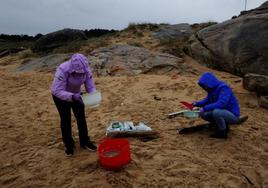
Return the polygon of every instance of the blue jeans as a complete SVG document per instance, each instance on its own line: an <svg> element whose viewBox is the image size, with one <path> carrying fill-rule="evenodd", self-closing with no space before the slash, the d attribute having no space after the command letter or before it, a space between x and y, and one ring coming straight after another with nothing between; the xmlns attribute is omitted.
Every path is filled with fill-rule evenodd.
<svg viewBox="0 0 268 188"><path fill-rule="evenodd" d="M205 112L200 116L203 118L203 119L212 123L214 123L216 124L219 131L224 131L226 130L228 125L235 124L238 122L239 118L237 117L231 112L227 110L223 109L214 109L216 110Z"/></svg>

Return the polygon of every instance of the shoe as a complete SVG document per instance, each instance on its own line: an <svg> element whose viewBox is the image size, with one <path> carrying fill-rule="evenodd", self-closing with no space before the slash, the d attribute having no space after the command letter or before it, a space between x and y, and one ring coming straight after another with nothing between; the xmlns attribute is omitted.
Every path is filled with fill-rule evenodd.
<svg viewBox="0 0 268 188"><path fill-rule="evenodd" d="M66 156L68 156L69 157L74 155L74 149L72 148L66 148L65 151Z"/></svg>
<svg viewBox="0 0 268 188"><path fill-rule="evenodd" d="M180 129L179 131L178 129L179 133L180 134L186 134L193 133L203 130L205 127L206 129L207 124L201 124L203 125L198 125L190 127Z"/></svg>
<svg viewBox="0 0 268 188"><path fill-rule="evenodd" d="M216 129L218 127L213 123L208 123L207 125L208 129Z"/></svg>
<svg viewBox="0 0 268 188"><path fill-rule="evenodd" d="M227 139L227 131L225 130L223 131L218 131L210 135L210 137L215 138L223 139Z"/></svg>
<svg viewBox="0 0 268 188"><path fill-rule="evenodd" d="M230 130L229 125L226 125L226 134L228 134Z"/></svg>
<svg viewBox="0 0 268 188"><path fill-rule="evenodd" d="M239 124L237 125L244 123L248 118L248 116L246 115L244 116L240 116L238 122L235 124Z"/></svg>
<svg viewBox="0 0 268 188"><path fill-rule="evenodd" d="M97 149L97 148L90 140L87 144L83 145L80 146L84 149L86 149L90 151L96 151Z"/></svg>

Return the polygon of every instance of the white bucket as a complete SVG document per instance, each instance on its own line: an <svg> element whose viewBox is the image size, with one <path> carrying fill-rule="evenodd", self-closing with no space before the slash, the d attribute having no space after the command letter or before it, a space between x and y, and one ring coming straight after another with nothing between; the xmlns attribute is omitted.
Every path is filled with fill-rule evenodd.
<svg viewBox="0 0 268 188"><path fill-rule="evenodd" d="M95 93L90 93L84 94L82 95L82 99L84 103L84 105L90 108L93 108L99 106L99 105L101 101L101 93L98 91L93 92Z"/></svg>

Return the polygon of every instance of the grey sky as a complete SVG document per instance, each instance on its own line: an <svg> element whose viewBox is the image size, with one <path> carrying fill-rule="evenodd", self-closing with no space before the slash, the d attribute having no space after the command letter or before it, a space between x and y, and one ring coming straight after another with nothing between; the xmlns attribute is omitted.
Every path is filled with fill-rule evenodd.
<svg viewBox="0 0 268 188"><path fill-rule="evenodd" d="M34 35L38 33L43 33L43 34L65 28L90 29L96 28L113 29L123 29L131 22L135 22L168 23L172 24L181 23L194 23L210 21L216 21L220 22L230 18L234 15L238 15L244 8L244 4L245 0L0 0L0 33L13 34L25 34ZM248 0L247 9L256 8L267 0Z"/></svg>

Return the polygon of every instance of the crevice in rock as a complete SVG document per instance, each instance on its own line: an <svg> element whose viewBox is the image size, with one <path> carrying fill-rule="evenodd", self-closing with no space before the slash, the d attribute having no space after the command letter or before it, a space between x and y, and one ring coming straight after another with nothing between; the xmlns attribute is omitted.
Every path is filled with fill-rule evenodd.
<svg viewBox="0 0 268 188"><path fill-rule="evenodd" d="M199 36L196 32L195 35L196 38L204 48L205 48L213 55L217 57L217 55L209 48Z"/></svg>

